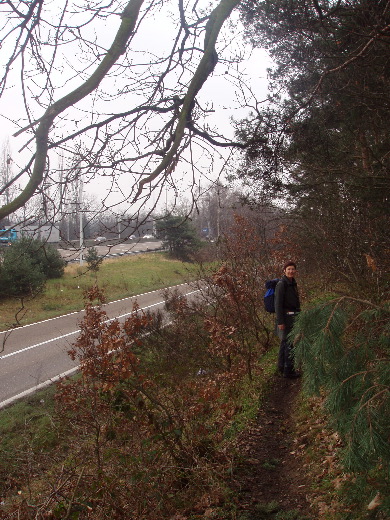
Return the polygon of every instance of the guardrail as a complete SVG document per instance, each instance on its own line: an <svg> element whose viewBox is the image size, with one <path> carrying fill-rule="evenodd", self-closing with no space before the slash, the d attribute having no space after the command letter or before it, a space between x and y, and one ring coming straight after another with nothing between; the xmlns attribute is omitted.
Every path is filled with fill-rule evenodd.
<svg viewBox="0 0 390 520"><path fill-rule="evenodd" d="M165 249L161 247L156 248L147 248L146 250L126 251L114 253L107 252L109 253L100 256L104 258L112 258L132 255L146 253L151 252L155 252L164 251ZM65 255L61 255L66 261L68 263L76 263L80 261L79 255L81 250L74 248L76 249L62 249L62 251L72 251L76 254L74 258L67 259Z"/></svg>

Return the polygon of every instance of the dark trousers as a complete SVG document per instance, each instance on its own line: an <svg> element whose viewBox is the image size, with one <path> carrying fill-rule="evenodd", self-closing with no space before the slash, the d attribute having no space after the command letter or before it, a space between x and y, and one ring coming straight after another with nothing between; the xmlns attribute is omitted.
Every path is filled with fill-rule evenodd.
<svg viewBox="0 0 390 520"><path fill-rule="evenodd" d="M287 336L291 331L293 327L294 320L294 316L289 316L285 316L285 329L282 331L278 330L278 335L281 339L278 358L278 368L280 372L286 375L294 371L294 366L292 352L293 345L287 340Z"/></svg>
<svg viewBox="0 0 390 520"><path fill-rule="evenodd" d="M292 345L286 340L282 340L280 344L278 359L278 368L280 372L286 375L294 371L294 367L292 353Z"/></svg>

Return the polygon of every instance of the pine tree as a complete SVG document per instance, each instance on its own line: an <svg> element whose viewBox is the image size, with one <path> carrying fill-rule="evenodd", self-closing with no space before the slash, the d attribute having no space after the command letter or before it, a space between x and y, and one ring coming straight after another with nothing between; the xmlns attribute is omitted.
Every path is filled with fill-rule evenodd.
<svg viewBox="0 0 390 520"><path fill-rule="evenodd" d="M378 281L389 268L388 241L388 202L390 195L389 170L389 104L390 74L388 45L389 15L388 2L366 0L330 2L266 0L258 2L244 2L241 6L249 36L255 45L265 46L275 61L271 76L272 105L241 124L239 135L248 140L252 131L254 146L248 148L243 174L251 187L256 180L265 191L274 190L286 199L293 212L291 231L295 233L297 242L305 248L306 263L314 270L326 261L328 273L356 286L363 295L372 276L369 262L374 261Z"/></svg>
<svg viewBox="0 0 390 520"><path fill-rule="evenodd" d="M191 221L184 217L171 215L167 215L156 221L156 234L163 242L163 247L167 248L170 254L174 257L185 261L190 260L191 256L198 250L201 244Z"/></svg>
<svg viewBox="0 0 390 520"><path fill-rule="evenodd" d="M379 305L352 298L345 297L318 303L299 315L292 332L295 343L294 351L296 362L302 366L305 374L304 385L307 392L312 393L324 392L326 396L325 405L328 410L334 426L344 440L345 446L344 461L347 468L353 471L366 471L380 466L388 472L390 468L390 447L389 443L390 423L390 307L388 303Z"/></svg>

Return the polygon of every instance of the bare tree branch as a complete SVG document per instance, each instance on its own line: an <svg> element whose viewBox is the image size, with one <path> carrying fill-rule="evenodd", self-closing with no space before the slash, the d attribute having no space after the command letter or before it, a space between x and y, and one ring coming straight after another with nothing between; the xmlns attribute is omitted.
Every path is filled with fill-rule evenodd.
<svg viewBox="0 0 390 520"><path fill-rule="evenodd" d="M134 30L143 0L130 0L123 12L122 17L122 21L113 43L100 64L91 76L79 87L50 106L49 107L42 118L36 131L36 153L34 166L30 180L20 195L11 202L0 209L0 219L1 219L23 206L33 195L38 186L42 181L46 165L46 161L48 149L48 138L50 129L56 117L67 108L75 104L96 89L107 73L117 60L126 50L127 43Z"/></svg>
<svg viewBox="0 0 390 520"><path fill-rule="evenodd" d="M190 84L179 116L179 120L176 128L174 141L170 150L156 169L145 178L140 181L138 190L133 200L137 200L145 184L152 182L157 176L170 166L176 153L184 133L185 128L190 120L192 107L197 94L213 70L217 62L218 57L215 46L218 36L224 22L230 15L232 11L238 4L240 0L221 0L220 4L212 12L206 26L206 32L204 46L204 53Z"/></svg>
<svg viewBox="0 0 390 520"><path fill-rule="evenodd" d="M21 81L18 93L25 114L7 118L20 128L13 137L28 136L25 144L18 147L25 163L7 179L7 185L0 189L0 195L12 185L20 190L14 199L0 207L0 219L25 210L26 205L37 193L45 197L44 186L60 186L58 192L62 198L67 192L66 183L84 178L84 183L99 178L111 179L111 192L121 193L123 202L142 204L149 199L153 190L160 193L163 185L176 186L171 176L178 166L187 167L187 158L181 154L193 143L205 158L205 148L226 147L245 148L243 144L227 138L205 121L212 111L207 101L201 105L197 98L204 84L216 69L219 53L225 81L241 56L232 43L236 35L224 41L223 26L240 0L219 0L214 10L200 9L196 0L189 4L180 3L162 14L162 20L169 25L169 42L156 49L150 41L145 42L144 33L148 34L151 19L155 20L158 11L166 7L157 0L130 0L121 14L121 23L113 42L105 46L106 35L100 31L110 24L114 16L119 16L119 2L97 3L81 6L72 0L61 3L36 0L31 4L9 2L0 7L7 15L0 31L0 44L6 47L9 54L0 86L5 98L18 69ZM54 159L65 156L68 167L53 169ZM244 82L235 69L237 83ZM250 106L244 96L243 105ZM52 197L50 203L59 203ZM244 88L238 87L241 96ZM208 168L214 167L211 159ZM199 175L203 168L196 168Z"/></svg>

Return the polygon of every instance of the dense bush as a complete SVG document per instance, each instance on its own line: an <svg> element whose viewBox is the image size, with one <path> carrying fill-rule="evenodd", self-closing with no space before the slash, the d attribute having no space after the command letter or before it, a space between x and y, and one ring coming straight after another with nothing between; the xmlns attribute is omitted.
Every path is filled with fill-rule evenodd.
<svg viewBox="0 0 390 520"><path fill-rule="evenodd" d="M30 256L15 254L9 249L6 253L2 264L0 268L0 290L2 298L13 296L23 296L35 294L42 290L46 280L45 276L40 265L32 262Z"/></svg>
<svg viewBox="0 0 390 520"><path fill-rule="evenodd" d="M16 296L16 297L36 294L43 289L46 279L57 278L62 276L64 272L65 262L55 248L41 240L33 239L26 237L21 237L19 240L4 250L2 261L0 267L0 289L2 297Z"/></svg>
<svg viewBox="0 0 390 520"><path fill-rule="evenodd" d="M100 304L105 301L97 287L89 291L84 320L80 323L81 332L69 354L80 366L80 378L63 380L58 386L57 403L62 425L77 442L73 448L78 454L73 463L73 472L66 484L68 497L60 500L69 507L69 499L81 504L92 504L88 518L124 518L157 520L163 518L172 518L179 511L219 502L221 491L221 478L231 467L231 452L226 448L227 434L241 408L239 404L241 391L248 392L247 374L239 352L227 367L223 348L218 349L210 343L209 335L202 325L202 317L194 318L187 298L172 295L168 303L171 322L168 328L159 319L141 311L136 306L124 323L108 319ZM77 476L84 466L88 468L88 475ZM257 411L257 401L254 397L253 404Z"/></svg>
<svg viewBox="0 0 390 520"><path fill-rule="evenodd" d="M47 279L59 278L63 276L66 263L56 248L49 244L40 240L31 240L27 239L26 243L27 247L27 252L36 263L42 266L42 269ZM18 247L24 248L23 243ZM14 245L19 245L20 241Z"/></svg>

